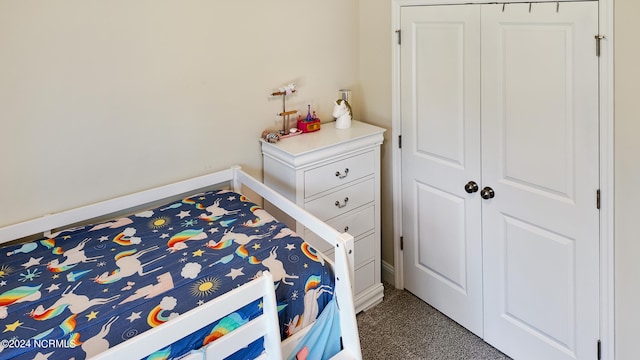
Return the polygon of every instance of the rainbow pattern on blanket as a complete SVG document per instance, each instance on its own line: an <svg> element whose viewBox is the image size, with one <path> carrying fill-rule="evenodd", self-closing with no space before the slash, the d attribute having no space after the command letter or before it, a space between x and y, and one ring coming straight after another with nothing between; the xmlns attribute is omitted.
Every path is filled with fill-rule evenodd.
<svg viewBox="0 0 640 360"><path fill-rule="evenodd" d="M0 306L7 306L19 301L34 294L39 291L42 285L36 286L20 286L14 289L9 290L1 294L0 295Z"/></svg>
<svg viewBox="0 0 640 360"><path fill-rule="evenodd" d="M243 325L247 323L248 319L244 318L238 313L233 313L220 320L217 325L213 327L209 335L203 340L203 345L206 345L215 340L225 335Z"/></svg>
<svg viewBox="0 0 640 360"><path fill-rule="evenodd" d="M320 276L312 275L307 279L305 286L305 293L312 289L316 288L322 284L322 279Z"/></svg>
<svg viewBox="0 0 640 360"><path fill-rule="evenodd" d="M63 332L65 335L70 333L74 331L78 322L76 320L77 314L73 314L63 321L59 326L59 327Z"/></svg>
<svg viewBox="0 0 640 360"><path fill-rule="evenodd" d="M332 298L332 291L320 291L315 304L305 312L304 294L314 289L333 288L333 275L328 267L324 266L316 251L282 223L270 220L264 210L243 195L225 190L202 193L121 218L76 228L59 230L54 234L31 242L3 247L0 251L0 331L5 338L48 341L59 345L43 349L35 347L14 347L0 350L0 357L21 360L37 358L60 359L83 359L90 355L128 340L135 341L135 336L158 326L170 326L172 319L269 271L276 281L276 294L282 339L287 336L286 325L317 308L321 311ZM148 359L166 359L178 357L229 333L262 313L262 303L260 299L150 355ZM241 359L260 352L261 344L253 344L243 352L235 354L232 358Z"/></svg>
<svg viewBox="0 0 640 360"><path fill-rule="evenodd" d="M317 262L322 262L318 255L316 250L307 243L303 243L301 246L301 251L310 259Z"/></svg>

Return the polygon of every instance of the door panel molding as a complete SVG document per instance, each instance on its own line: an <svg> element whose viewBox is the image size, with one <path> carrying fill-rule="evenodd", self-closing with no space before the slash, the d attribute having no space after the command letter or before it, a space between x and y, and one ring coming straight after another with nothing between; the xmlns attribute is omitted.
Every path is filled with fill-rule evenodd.
<svg viewBox="0 0 640 360"><path fill-rule="evenodd" d="M415 212L416 216L416 232L423 236L430 235L431 240L425 249L419 243L414 255L417 264L423 267L423 271L428 272L433 276L438 278L452 289L457 289L462 295L467 295L467 270L466 265L463 261L456 262L446 261L452 257L442 255L442 253L451 254L457 254L457 259L464 258L467 250L464 233L465 215L465 199L445 191L433 187L426 184L416 183L415 198L417 199ZM418 220L431 217L444 217L457 220L451 226L443 227L430 225ZM438 249L437 253L431 250ZM434 213L434 209L439 210Z"/></svg>
<svg viewBox="0 0 640 360"><path fill-rule="evenodd" d="M506 269L503 288L507 290L502 296L501 311L506 319L523 330L533 334L553 346L559 346L571 353L575 353L575 307L576 295L571 289L575 288L575 240L536 225L504 215L501 244ZM538 286L543 283L547 287L551 287L555 290L551 292L539 291ZM571 310L566 312L558 311L558 306L561 302L567 305ZM543 330L550 327L556 329L553 333ZM542 242L543 249L538 248ZM553 282L550 286L549 281Z"/></svg>

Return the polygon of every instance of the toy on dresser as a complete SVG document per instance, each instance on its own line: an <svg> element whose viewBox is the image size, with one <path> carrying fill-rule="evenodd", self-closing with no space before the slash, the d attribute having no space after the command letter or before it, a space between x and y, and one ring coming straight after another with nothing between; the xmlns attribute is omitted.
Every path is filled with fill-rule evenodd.
<svg viewBox="0 0 640 360"><path fill-rule="evenodd" d="M289 129L288 125L290 116L297 113L297 110L286 111L286 97L296 92L296 86L293 82L287 85L278 89L278 91L272 93L271 96L282 96L282 112L278 113L277 115L282 117L283 126L282 130L278 132L279 137L284 137L295 134L299 134L296 128ZM264 138L264 132L263 135Z"/></svg>
<svg viewBox="0 0 640 360"><path fill-rule="evenodd" d="M334 109L332 114L336 119L335 127L339 129L346 129L351 127L352 112L350 104L346 100L342 99L337 99L334 104Z"/></svg>
<svg viewBox="0 0 640 360"><path fill-rule="evenodd" d="M282 98L282 111L276 114L282 117L282 130L264 130L262 133L262 137L266 142L275 143L282 139L304 133L316 131L320 130L320 119L316 117L316 112L311 110L311 104L308 105L308 112L306 118L302 118L300 114L294 127L290 127L289 120L291 115L298 113L298 110L286 110L286 97L296 92L296 86L293 82L287 85L270 94L272 97L281 96Z"/></svg>
<svg viewBox="0 0 640 360"><path fill-rule="evenodd" d="M297 125L298 129L305 133L320 130L320 119L316 117L316 112L311 113L310 106L308 104L308 115L303 119L300 115L298 118Z"/></svg>

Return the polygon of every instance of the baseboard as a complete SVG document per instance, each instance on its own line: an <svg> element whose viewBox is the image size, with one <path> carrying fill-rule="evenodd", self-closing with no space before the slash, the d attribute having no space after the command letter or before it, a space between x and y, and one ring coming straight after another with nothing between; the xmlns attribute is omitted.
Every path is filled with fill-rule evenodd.
<svg viewBox="0 0 640 360"><path fill-rule="evenodd" d="M354 300L354 306L357 313L364 311L376 305L382 301L384 296L384 288L382 283L378 283L371 286L357 295Z"/></svg>
<svg viewBox="0 0 640 360"><path fill-rule="evenodd" d="M386 282L394 286L395 286L395 271L394 266L390 264L383 260L381 261L382 265L382 274L381 272L382 281Z"/></svg>

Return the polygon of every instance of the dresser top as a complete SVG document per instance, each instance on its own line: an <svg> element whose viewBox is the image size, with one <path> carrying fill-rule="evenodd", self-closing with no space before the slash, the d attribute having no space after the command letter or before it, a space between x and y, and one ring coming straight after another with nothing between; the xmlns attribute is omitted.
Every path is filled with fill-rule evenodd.
<svg viewBox="0 0 640 360"><path fill-rule="evenodd" d="M342 148L347 143L355 142L362 143L370 143L370 145L378 145L382 143L383 139L383 134L386 129L359 121L352 121L349 129L336 129L334 122L323 123L320 130L315 132L307 133L282 139L276 143L269 143L261 139L262 143L263 152L272 153L272 152L283 153L289 156L295 157L303 155L309 152L314 152L323 149L335 147Z"/></svg>

